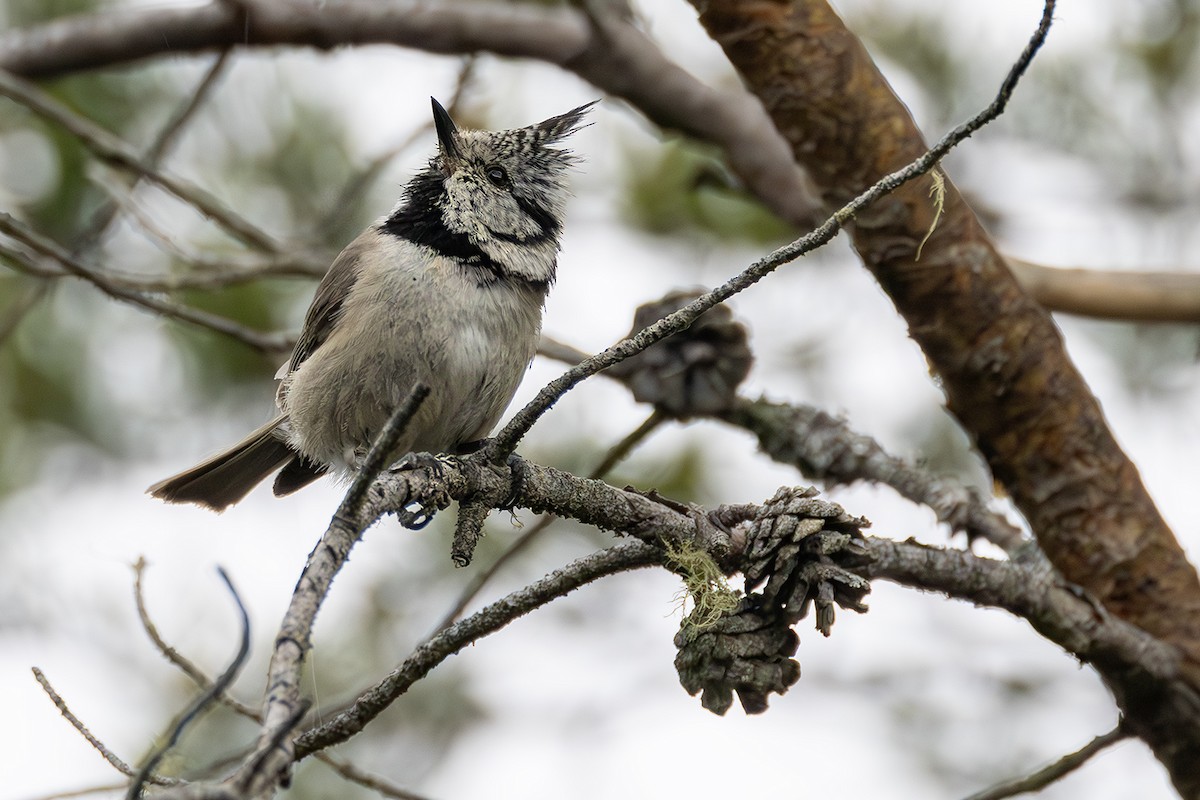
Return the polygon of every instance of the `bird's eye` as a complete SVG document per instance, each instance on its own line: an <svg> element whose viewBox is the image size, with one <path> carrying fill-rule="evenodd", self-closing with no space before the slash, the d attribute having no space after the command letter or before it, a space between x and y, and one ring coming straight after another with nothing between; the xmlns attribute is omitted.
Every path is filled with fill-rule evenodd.
<svg viewBox="0 0 1200 800"><path fill-rule="evenodd" d="M486 176L491 183L496 186L502 188L507 188L510 183L507 173L502 166L494 165L486 169Z"/></svg>

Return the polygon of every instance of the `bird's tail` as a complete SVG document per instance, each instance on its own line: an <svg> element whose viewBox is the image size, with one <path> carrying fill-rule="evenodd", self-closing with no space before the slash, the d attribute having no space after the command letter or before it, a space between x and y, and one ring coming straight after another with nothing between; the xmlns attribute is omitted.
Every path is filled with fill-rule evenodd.
<svg viewBox="0 0 1200 800"><path fill-rule="evenodd" d="M284 467L309 463L287 445L283 428L287 418L280 416L251 433L242 441L187 470L153 485L147 491L150 495L171 503L194 503L218 512L239 501L270 474ZM306 484L324 472L311 470Z"/></svg>

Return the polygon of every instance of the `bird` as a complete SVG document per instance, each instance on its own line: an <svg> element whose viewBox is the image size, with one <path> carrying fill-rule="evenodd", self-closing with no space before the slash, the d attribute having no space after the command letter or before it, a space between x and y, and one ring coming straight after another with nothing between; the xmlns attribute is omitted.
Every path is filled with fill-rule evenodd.
<svg viewBox="0 0 1200 800"><path fill-rule="evenodd" d="M584 125L594 101L527 127L500 131L459 129L445 109L431 97L437 152L407 183L395 208L343 248L317 287L290 358L278 371L277 416L235 444L193 467L148 487L147 494L171 503L192 503L220 512L241 499L274 472L273 494L287 496L329 472L346 476L354 473L385 423L419 381L431 389L401 437L390 463L409 453L464 452L484 439L502 416L536 352L545 301L556 276L570 172L579 157L557 145Z"/></svg>

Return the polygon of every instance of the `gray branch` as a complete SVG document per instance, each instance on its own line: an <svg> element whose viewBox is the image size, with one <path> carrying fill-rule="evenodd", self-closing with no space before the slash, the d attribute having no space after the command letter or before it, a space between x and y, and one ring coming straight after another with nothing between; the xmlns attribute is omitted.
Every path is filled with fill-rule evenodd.
<svg viewBox="0 0 1200 800"><path fill-rule="evenodd" d="M628 20L595 8L591 15L569 8L517 3L434 4L405 0L383 4L361 0L322 4L289 0L239 0L189 8L121 9L71 17L0 35L0 69L29 78L46 78L164 55L206 52L230 47L305 46L326 50L345 45L389 44L444 54L488 52L498 55L536 59L561 66L612 95L627 100L657 125L714 144L727 154L731 168L748 189L782 217L796 224L816 224L819 207L810 184L759 102L745 91L710 88L665 57L651 39Z"/></svg>

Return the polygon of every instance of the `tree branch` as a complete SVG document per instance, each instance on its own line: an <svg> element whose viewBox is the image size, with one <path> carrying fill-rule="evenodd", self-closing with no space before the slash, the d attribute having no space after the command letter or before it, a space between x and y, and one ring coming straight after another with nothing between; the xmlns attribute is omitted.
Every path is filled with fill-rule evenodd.
<svg viewBox="0 0 1200 800"><path fill-rule="evenodd" d="M1079 589L1063 581L1049 565L998 561L955 550L873 538L867 540L866 578L880 578L983 605L1002 608L1029 621L1041 635L1096 667L1113 690L1127 716L1137 715L1143 725L1157 719L1182 748L1193 747L1200 736L1200 700L1184 679L1179 651L1104 610ZM372 489L364 515L369 519L422 502L442 508L454 498L470 497L497 504L504 498L515 505L574 518L584 523L629 534L660 550L684 546L703 550L729 570L738 569L744 543L736 531L729 536L716 520L753 516L755 506L739 506L728 516L719 509L709 512L573 476L547 467L524 463L508 474L476 454L447 462L441 475L434 476L426 469L401 470L378 479ZM328 732L302 734L304 753L319 740L324 747L356 730L414 680L414 674L404 667L370 693L359 711L345 711L337 726L344 732L327 741ZM464 644L456 639L452 650L439 650L441 659ZM494 608L511 607L503 601Z"/></svg>
<svg viewBox="0 0 1200 800"><path fill-rule="evenodd" d="M1147 322L1200 322L1200 274L1192 272L1153 272L1049 267L1009 256L1005 258L1005 263L1025 290L1047 309L1096 318Z"/></svg>
<svg viewBox="0 0 1200 800"><path fill-rule="evenodd" d="M740 427L755 435L763 452L778 462L795 466L807 479L820 481L827 487L861 480L892 487L905 498L928 507L954 532L964 532L970 539L984 538L1011 554L1026 553L1029 540L1001 515L988 509L986 497L948 476L937 476L888 452L874 439L854 430L846 423L814 407L801 404L781 404L762 399L738 398L731 409L715 417L726 423ZM543 335L539 347L539 355L575 365L591 357L587 353ZM606 371L601 374L628 385L628 377Z"/></svg>
<svg viewBox="0 0 1200 800"><path fill-rule="evenodd" d="M1093 395L1065 352L1061 336L1047 313L1022 290L956 188L946 180L944 212L917 262L916 253L938 210L928 199L929 181L912 183L859 214L852 232L855 247L907 321L910 330L941 379L949 407L976 442L994 472L1028 520L1044 551L1067 578L1100 599L1109 610L1184 650L1195 684L1200 687L1200 579L1144 488L1136 469L1117 444ZM824 0L710 0L701 4L701 21L792 143L794 154L823 192L825 205L833 207L926 149L919 130L861 45ZM1200 748L1183 757L1164 733L1137 727L1166 765L1183 795L1200 795ZM1047 26L1055 4L1047 0L1041 26Z"/></svg>
<svg viewBox="0 0 1200 800"><path fill-rule="evenodd" d="M45 119L63 128L78 139L99 160L149 180L195 208L243 243L266 252L277 252L279 248L274 239L229 209L212 195L189 181L159 170L154 164L138 155L127 143L73 111L34 85L0 68L0 94L24 106Z"/></svg>
<svg viewBox="0 0 1200 800"><path fill-rule="evenodd" d="M84 263L56 243L42 236L7 213L0 211L0 231L41 256L57 263L69 273L90 283L112 298L123 300L170 318L174 318L193 325L227 335L261 352L276 353L287 351L290 339L286 335L262 333L248 328L219 315L136 292L111 283L103 273Z"/></svg>
<svg viewBox="0 0 1200 800"><path fill-rule="evenodd" d="M567 7L485 2L457 5L399 0L385 4L358 0L344 0L335 6L287 0L240 0L189 8L118 9L61 19L41 26L0 34L0 68L30 78L45 78L163 55L231 47L287 45L325 49L354 44L392 44L437 53L456 54L486 51L499 55L532 58L564 67L612 95L626 99L658 125L714 144L727 154L733 171L752 193L764 199L774 211L795 224L811 226L819 222L818 205L803 171L792 161L785 142L755 99L740 90L719 90L706 86L672 62L630 21L594 8L590 15Z"/></svg>
<svg viewBox="0 0 1200 800"><path fill-rule="evenodd" d="M1130 733L1120 725L1112 730L1096 737L1081 749L1063 757L1054 763L1027 776L1000 784L984 791L972 795L965 800L1001 800L1021 794L1039 791L1084 765L1093 757L1109 747L1129 737Z"/></svg>
<svg viewBox="0 0 1200 800"><path fill-rule="evenodd" d="M133 777L136 773L130 766L111 751L98 739L87 728L69 708L63 698L59 695L39 668L33 666L32 671L35 678L65 719L84 737L86 741L104 757L113 767L126 776ZM163 776L151 775L146 778L147 782L168 786L174 786L182 783L178 779Z"/></svg>
<svg viewBox="0 0 1200 800"><path fill-rule="evenodd" d="M356 734L414 684L440 663L466 646L500 629L521 616L588 583L608 575L661 563L663 558L662 549L637 541L623 543L583 558L496 602L476 613L437 632L417 648L414 653L385 679L361 695L352 706L324 724L299 736L296 741L296 755L298 759L347 740Z"/></svg>

